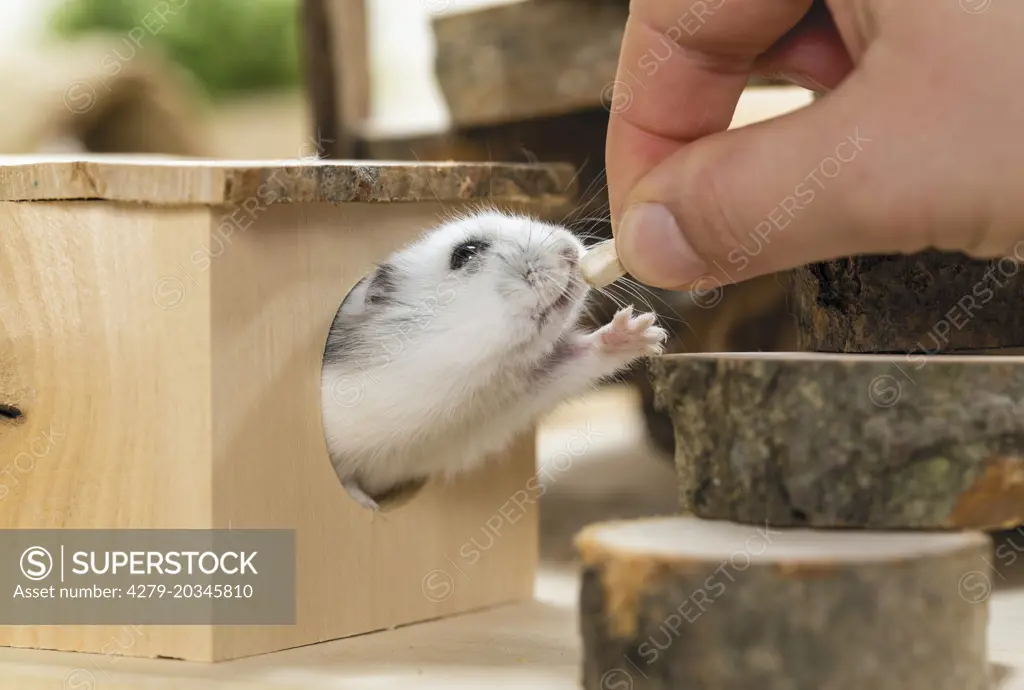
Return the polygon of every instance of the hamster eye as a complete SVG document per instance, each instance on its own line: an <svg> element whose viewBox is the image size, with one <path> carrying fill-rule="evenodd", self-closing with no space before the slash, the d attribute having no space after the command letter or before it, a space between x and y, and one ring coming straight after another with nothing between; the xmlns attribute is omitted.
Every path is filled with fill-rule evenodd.
<svg viewBox="0 0 1024 690"><path fill-rule="evenodd" d="M485 241L475 240L468 240L454 247L450 259L450 266L452 270L459 270L476 255L483 252L489 247L489 243Z"/></svg>

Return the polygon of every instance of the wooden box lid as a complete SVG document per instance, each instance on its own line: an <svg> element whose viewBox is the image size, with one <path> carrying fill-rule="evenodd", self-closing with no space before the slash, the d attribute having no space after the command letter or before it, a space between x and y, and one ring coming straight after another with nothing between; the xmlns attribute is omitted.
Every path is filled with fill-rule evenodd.
<svg viewBox="0 0 1024 690"><path fill-rule="evenodd" d="M0 201L97 200L136 202L158 205L214 205L239 203L255 197L263 203L444 202L488 201L494 203L537 203L557 205L573 201L578 191L573 165L561 164L375 161L360 162L297 159L262 161L213 160L150 156L0 156Z"/></svg>

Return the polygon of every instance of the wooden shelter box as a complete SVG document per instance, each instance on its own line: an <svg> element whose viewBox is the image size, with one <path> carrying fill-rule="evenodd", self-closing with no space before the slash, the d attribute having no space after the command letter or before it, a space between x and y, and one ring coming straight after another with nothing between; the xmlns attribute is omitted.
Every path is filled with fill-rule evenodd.
<svg viewBox="0 0 1024 690"><path fill-rule="evenodd" d="M0 473L0 532L19 529L294 529L294 622L280 625L6 625L0 628L0 646L215 661L264 653L445 616L531 596L537 556L536 505L524 503L512 521L505 504L534 477L535 449L532 433L507 458L452 484L429 484L407 503L376 515L358 505L341 487L327 457L320 412L320 374L328 327L347 292L376 262L443 219L485 204L551 218L566 212L576 191L570 166L436 163L232 162L122 158L0 158Z"/></svg>

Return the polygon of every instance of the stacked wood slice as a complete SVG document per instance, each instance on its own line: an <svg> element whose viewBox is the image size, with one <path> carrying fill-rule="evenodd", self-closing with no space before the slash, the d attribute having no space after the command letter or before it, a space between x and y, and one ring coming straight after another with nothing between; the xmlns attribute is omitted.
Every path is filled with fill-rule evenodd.
<svg viewBox="0 0 1024 690"><path fill-rule="evenodd" d="M937 354L1024 347L1024 311L1019 307L1024 299L1024 243L1020 243L1004 258L989 260L974 259L959 253L931 251L910 255L872 256L836 260L806 266L792 273L795 314L799 321L799 348L827 352L919 353Z"/></svg>
<svg viewBox="0 0 1024 690"><path fill-rule="evenodd" d="M797 347L802 354L758 354L663 357L652 364L656 405L672 418L677 442L676 462L683 508L700 517L756 523L830 528L943 529L1008 529L1024 524L1024 357L1014 356L1024 342L1019 305L1024 295L1024 274L1016 256L983 262L957 254L929 251L912 255L855 257L806 266L791 273L792 304L798 324Z"/></svg>
<svg viewBox="0 0 1024 690"><path fill-rule="evenodd" d="M833 445L826 461L819 463L815 480L787 482L803 491L827 490L829 499L810 512L810 521L847 521L855 525L888 523L893 526L1006 529L1024 524L1024 357L1017 356L1024 341L1020 304L1024 298L1024 242L1000 259L978 260L959 253L928 251L907 255L853 257L810 265L792 272L792 301L798 325L798 348L820 353L816 362L802 365L790 362L778 381L788 381L797 368L809 383L816 367L821 387L830 376L845 376L831 386L831 394L868 381L869 407L846 396L825 405L816 416L820 426L823 419ZM843 503L874 496L875 508L841 518ZM840 465L860 468L860 499L841 490L851 479L849 471L834 471ZM885 466L889 479L878 485L872 467ZM878 446L876 432L884 428L888 438ZM778 396L786 385L776 383L770 395ZM856 428L860 442L842 436ZM848 414L840 421L837 410L845 406ZM703 462L693 453L692 469Z"/></svg>
<svg viewBox="0 0 1024 690"><path fill-rule="evenodd" d="M988 688L985 629L993 580L990 532L1024 525L1024 358L1013 354L1024 343L1017 313L1024 287L1016 257L984 262L936 251L914 255L852 258L804 267L793 274L792 292L803 352L678 354L654 358L650 365L655 404L673 423L682 517L595 526L577 540L584 569L581 628L585 646L584 684L588 688L827 688Z"/></svg>
<svg viewBox="0 0 1024 690"><path fill-rule="evenodd" d="M987 690L991 687L986 652L988 612L990 538L980 533L932 533L829 532L742 525L681 516L600 524L586 529L576 540L583 568L579 622L584 651L582 683L585 690L915 690Z"/></svg>
<svg viewBox="0 0 1024 690"><path fill-rule="evenodd" d="M814 353L672 355L652 361L656 404L667 410L674 423L678 442L676 460L683 509L701 517L760 524L830 528L913 529L1008 529L1024 523L1024 357L825 355Z"/></svg>

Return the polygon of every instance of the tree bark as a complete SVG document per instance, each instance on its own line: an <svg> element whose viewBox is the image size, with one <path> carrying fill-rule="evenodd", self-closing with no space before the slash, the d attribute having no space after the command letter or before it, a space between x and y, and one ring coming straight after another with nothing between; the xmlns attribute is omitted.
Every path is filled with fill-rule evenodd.
<svg viewBox="0 0 1024 690"><path fill-rule="evenodd" d="M897 529L1008 528L1024 523L1024 359L1011 357L825 355L789 353L785 354L673 355L653 358L650 364L657 405L672 417L676 439L676 462L683 509L699 516L763 525Z"/></svg>
<svg viewBox="0 0 1024 690"><path fill-rule="evenodd" d="M1019 308L1024 298L1024 270L1011 258L988 261L971 259L962 254L931 251L907 256L872 256L843 259L805 266L793 272L794 310L800 326L800 350L860 353L922 352L931 354L969 350L1024 346L1024 310Z"/></svg>
<svg viewBox="0 0 1024 690"><path fill-rule="evenodd" d="M600 524L585 529L576 540L583 565L579 620L584 649L583 686L586 690L866 690L984 690L989 688L986 630L991 573L986 561L992 542L982 533L911 534L848 532L826 534L811 530L775 530L683 517L670 517Z"/></svg>

